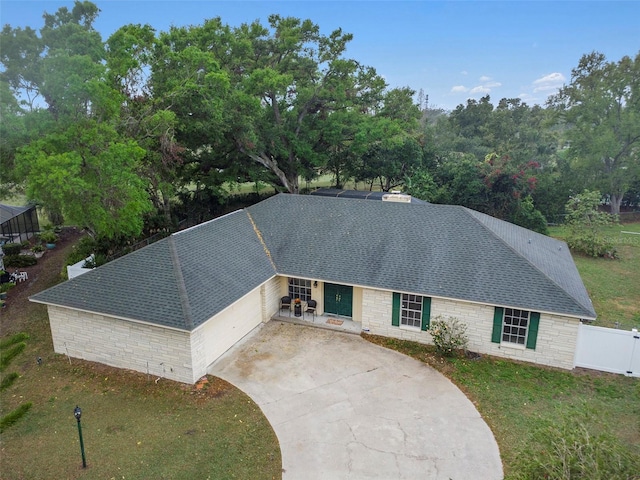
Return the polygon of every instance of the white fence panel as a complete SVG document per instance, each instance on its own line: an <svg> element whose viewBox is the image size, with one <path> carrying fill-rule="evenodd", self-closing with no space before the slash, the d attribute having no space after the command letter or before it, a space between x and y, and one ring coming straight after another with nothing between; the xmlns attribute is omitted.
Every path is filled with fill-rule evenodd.
<svg viewBox="0 0 640 480"><path fill-rule="evenodd" d="M599 327L581 324L579 330L574 362L574 366L583 367L607 372L624 374L640 378L640 334L636 331L629 331Z"/></svg>

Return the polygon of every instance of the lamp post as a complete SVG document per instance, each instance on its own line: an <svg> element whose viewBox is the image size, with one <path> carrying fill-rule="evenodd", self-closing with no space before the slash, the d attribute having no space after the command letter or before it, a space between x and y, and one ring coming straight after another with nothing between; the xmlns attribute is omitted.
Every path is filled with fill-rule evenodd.
<svg viewBox="0 0 640 480"><path fill-rule="evenodd" d="M83 440L81 424L81 416L82 412L80 407L76 406L74 410L74 415L77 421L79 435L80 447L81 451L83 468L86 468L86 460L85 456Z"/></svg>

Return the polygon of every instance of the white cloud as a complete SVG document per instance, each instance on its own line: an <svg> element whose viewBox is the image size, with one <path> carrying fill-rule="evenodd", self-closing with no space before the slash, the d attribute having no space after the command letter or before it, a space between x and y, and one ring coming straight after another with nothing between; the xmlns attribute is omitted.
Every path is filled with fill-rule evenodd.
<svg viewBox="0 0 640 480"><path fill-rule="evenodd" d="M452 93L464 93L468 91L469 89L466 87L462 85L460 85L452 87L451 92Z"/></svg>
<svg viewBox="0 0 640 480"><path fill-rule="evenodd" d="M492 92L491 91L491 89L483 85L480 85L473 88L469 91L470 94L483 93L483 94Z"/></svg>
<svg viewBox="0 0 640 480"><path fill-rule="evenodd" d="M538 79L533 82L534 89L533 90L534 93L554 91L562 87L567 78L561 73L555 72L544 76Z"/></svg>
<svg viewBox="0 0 640 480"><path fill-rule="evenodd" d="M481 82L487 82L491 80L491 77L484 75L479 78L480 83Z"/></svg>
<svg viewBox="0 0 640 480"><path fill-rule="evenodd" d="M483 87L490 88L496 88L501 86L503 85L499 82L495 82L488 82L483 85Z"/></svg>
<svg viewBox="0 0 640 480"><path fill-rule="evenodd" d="M466 76L467 74L468 76L468 71L464 70L460 72L461 74Z"/></svg>

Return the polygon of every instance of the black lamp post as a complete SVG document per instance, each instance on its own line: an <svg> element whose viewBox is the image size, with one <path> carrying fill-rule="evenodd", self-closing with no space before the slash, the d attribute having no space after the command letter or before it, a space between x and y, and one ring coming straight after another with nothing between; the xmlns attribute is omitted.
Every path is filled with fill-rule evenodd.
<svg viewBox="0 0 640 480"><path fill-rule="evenodd" d="M80 447L81 451L83 468L86 468L86 460L85 456L83 440L81 424L81 416L82 412L80 407L76 406L74 410L74 415L77 421L79 435Z"/></svg>

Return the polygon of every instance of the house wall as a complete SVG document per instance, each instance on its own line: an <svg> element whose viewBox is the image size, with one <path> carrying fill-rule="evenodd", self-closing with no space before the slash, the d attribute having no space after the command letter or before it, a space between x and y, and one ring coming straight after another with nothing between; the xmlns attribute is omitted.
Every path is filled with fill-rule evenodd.
<svg viewBox="0 0 640 480"><path fill-rule="evenodd" d="M192 383L194 378L191 361L189 333L119 319L55 306L48 306L48 311L55 352L73 357L96 362L119 368L129 369L182 382Z"/></svg>
<svg viewBox="0 0 640 480"><path fill-rule="evenodd" d="M311 291L312 299L317 301L316 311L320 316L324 311L324 282L318 281L318 285L314 286L315 280L311 279ZM279 301L282 296L288 296L288 276L278 276L279 282L279 288L276 301L277 307L273 310L273 314L277 313L279 306Z"/></svg>
<svg viewBox="0 0 640 480"><path fill-rule="evenodd" d="M262 322L266 323L278 312L279 306L279 300L281 296L282 277L275 276L261 286L262 316Z"/></svg>
<svg viewBox="0 0 640 480"><path fill-rule="evenodd" d="M261 292L262 286L256 288L220 313L210 319L191 333L191 350L193 354L193 378L190 383L194 382L207 373L208 367L218 358L263 321L263 304Z"/></svg>
<svg viewBox="0 0 640 480"><path fill-rule="evenodd" d="M541 314L536 346L535 350L510 345L491 342L494 310L493 306L436 298L432 298L431 307L431 321L438 316L457 318L467 325L468 347L470 351L568 369L572 369L579 324L578 319L543 313ZM363 301L362 328L374 334L429 344L433 344L431 333L402 327L391 326L392 308L392 292L368 289L363 289Z"/></svg>

